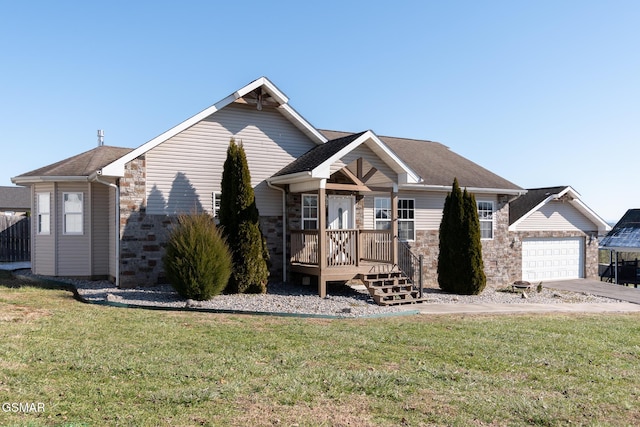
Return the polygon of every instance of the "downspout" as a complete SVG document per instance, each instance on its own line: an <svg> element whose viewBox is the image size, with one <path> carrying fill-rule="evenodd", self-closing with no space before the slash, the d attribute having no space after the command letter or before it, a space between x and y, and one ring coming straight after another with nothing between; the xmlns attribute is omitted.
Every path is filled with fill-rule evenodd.
<svg viewBox="0 0 640 427"><path fill-rule="evenodd" d="M97 174L93 174L89 177L89 181L99 183L110 187L115 189L115 243L115 282L116 288L119 288L120 282L120 190L118 185L108 182L101 180Z"/></svg>
<svg viewBox="0 0 640 427"><path fill-rule="evenodd" d="M286 244L287 240L286 229L286 219L287 215L286 208L286 192L283 188L272 185L272 182L267 181L268 187L279 191L282 193L282 218L283 223L282 242L283 251L282 260L283 282L286 283L287 281L287 277Z"/></svg>

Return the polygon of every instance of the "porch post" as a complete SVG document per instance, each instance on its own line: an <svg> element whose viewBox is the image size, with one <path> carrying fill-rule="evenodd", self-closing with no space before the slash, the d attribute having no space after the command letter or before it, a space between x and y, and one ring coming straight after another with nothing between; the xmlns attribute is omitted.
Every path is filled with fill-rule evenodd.
<svg viewBox="0 0 640 427"><path fill-rule="evenodd" d="M398 246L399 242L398 229L398 199L397 186L398 185L394 184L391 193L391 209L392 239L393 237L392 246L392 263L397 266L398 263Z"/></svg>
<svg viewBox="0 0 640 427"><path fill-rule="evenodd" d="M325 188L326 180L322 180L318 192L318 265L319 269L318 282L318 293L321 298L326 297L326 285L325 272L327 263L326 246L326 190Z"/></svg>

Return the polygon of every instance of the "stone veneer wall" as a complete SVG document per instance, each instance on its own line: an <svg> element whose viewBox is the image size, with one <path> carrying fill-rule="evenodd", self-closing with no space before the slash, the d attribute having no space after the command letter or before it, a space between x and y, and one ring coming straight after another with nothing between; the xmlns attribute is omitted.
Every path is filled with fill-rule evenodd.
<svg viewBox="0 0 640 427"><path fill-rule="evenodd" d="M584 273L586 278L598 278L598 238L590 238L588 234L581 231L552 231L512 232L508 231L509 221L509 206L505 199L497 203L497 208L494 214L494 238L490 240L482 240L483 261L488 285L499 286L505 286L522 279L522 240L526 238L550 238L581 237L585 238ZM423 271L423 280L425 285L437 287L437 265L439 249L439 230L416 230L416 241L411 243L413 251L417 254L422 254L424 258Z"/></svg>
<svg viewBox="0 0 640 427"><path fill-rule="evenodd" d="M505 199L498 202L494 214L494 237L490 240L482 240L482 247L484 268L487 279L487 284L496 285L507 284L519 279L514 278L520 275L521 265L521 257L518 247L512 244L512 235L508 232L509 206ZM426 286L438 287L437 276L437 269L439 249L439 230L416 230L416 241L411 243L412 250L417 254L422 254L424 258L423 271L423 281Z"/></svg>
<svg viewBox="0 0 640 427"><path fill-rule="evenodd" d="M144 155L127 164L125 168L125 176L120 179L120 233L121 237L120 258L120 286L124 288L140 286L153 286L159 284L166 283L162 262L170 227L177 217L168 215L151 215L146 213L146 165ZM282 217L260 217L261 227L266 238L270 254L271 272L270 281L281 280L282 276Z"/></svg>

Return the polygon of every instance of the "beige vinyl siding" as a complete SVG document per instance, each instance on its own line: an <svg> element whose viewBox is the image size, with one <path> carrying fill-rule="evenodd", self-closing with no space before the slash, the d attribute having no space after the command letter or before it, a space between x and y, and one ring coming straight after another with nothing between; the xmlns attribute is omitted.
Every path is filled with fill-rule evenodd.
<svg viewBox="0 0 640 427"><path fill-rule="evenodd" d="M415 211L415 230L438 230L440 225L446 194L437 192L405 191L401 191L398 195L399 198L406 199L415 199L414 207ZM365 196L364 225L365 228L374 228L375 224L374 219L374 201L375 197L390 197L390 193L377 193L369 193Z"/></svg>
<svg viewBox="0 0 640 427"><path fill-rule="evenodd" d="M48 275L56 275L56 252L55 248L56 236L56 219L57 213L55 195L55 185L52 183L41 183L35 185L33 194L34 200L33 206L35 207L31 224L33 240L31 259L32 270L35 274ZM37 216L38 212L37 197L38 193L50 193L50 234L46 235L37 234Z"/></svg>
<svg viewBox="0 0 640 427"><path fill-rule="evenodd" d="M110 239L109 232L110 228L109 225L111 216L109 214L109 198L110 188L102 184L91 184L91 213L92 219L91 223L92 266L92 275L107 275L109 270L109 260L111 252L109 243Z"/></svg>
<svg viewBox="0 0 640 427"><path fill-rule="evenodd" d="M362 158L365 160L363 170L365 175L372 166L376 168L378 172L367 181L367 185L376 186L389 185L390 183L397 182L397 174L372 151L368 146L362 144L331 165L330 170L332 174L350 164L350 172L357 173L355 160Z"/></svg>
<svg viewBox="0 0 640 427"><path fill-rule="evenodd" d="M91 232L89 223L90 201L89 183L58 183L56 191L57 204L56 213L57 242L56 246L58 253L63 255L58 257L57 264L57 275L64 276L89 276L91 272ZM64 219L63 194L69 192L83 192L83 233L80 235L64 235Z"/></svg>
<svg viewBox="0 0 640 427"><path fill-rule="evenodd" d="M262 216L282 215L281 193L267 187L266 179L315 146L309 139L275 109L267 108L259 111L254 107L231 104L188 129L157 146L146 154L148 214L171 214L177 212L189 212L198 207L210 212L212 208L212 193L220 191L220 182L229 141L233 137L244 146L256 196L256 203Z"/></svg>
<svg viewBox="0 0 640 427"><path fill-rule="evenodd" d="M447 194L443 192L413 191L400 191L397 198L406 199L414 199L415 219L415 230L438 230L441 222L445 199ZM374 197L390 197L390 193L375 193L369 193L365 196L364 225L365 228L374 228ZM497 195L476 195L476 201L493 201L495 210L497 207Z"/></svg>
<svg viewBox="0 0 640 427"><path fill-rule="evenodd" d="M551 201L522 221L517 227L517 231L597 231L597 226L590 221L568 202L555 201Z"/></svg>

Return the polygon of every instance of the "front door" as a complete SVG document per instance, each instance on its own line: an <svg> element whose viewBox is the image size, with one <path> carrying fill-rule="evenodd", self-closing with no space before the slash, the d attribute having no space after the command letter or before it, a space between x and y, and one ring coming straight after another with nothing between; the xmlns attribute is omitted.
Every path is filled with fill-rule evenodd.
<svg viewBox="0 0 640 427"><path fill-rule="evenodd" d="M353 217L355 201L354 196L341 196L329 195L327 199L328 209L327 227L328 243L328 265L332 265L336 266L353 264L355 257L355 249L356 240L352 231L347 231L353 229Z"/></svg>
<svg viewBox="0 0 640 427"><path fill-rule="evenodd" d="M355 201L353 196L342 196L328 195L328 209L327 228L332 230L345 229L353 229L353 219L354 203Z"/></svg>

